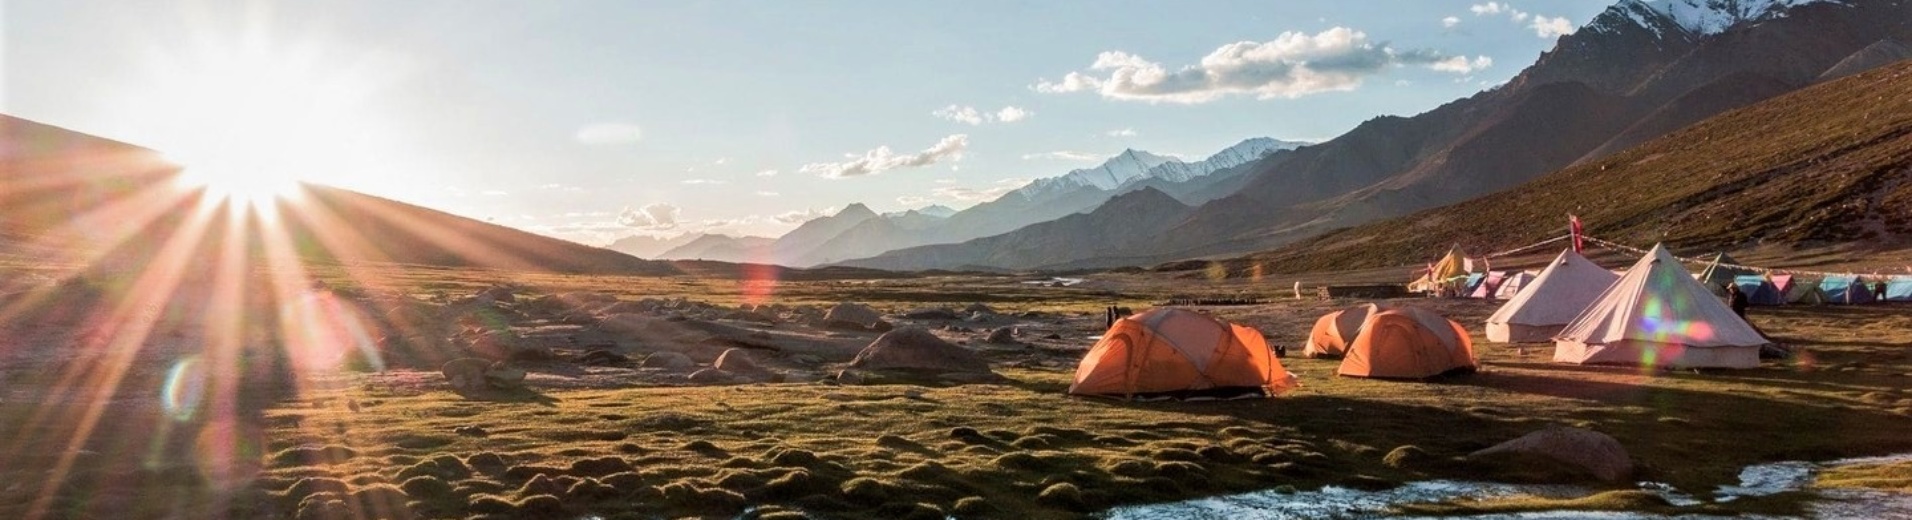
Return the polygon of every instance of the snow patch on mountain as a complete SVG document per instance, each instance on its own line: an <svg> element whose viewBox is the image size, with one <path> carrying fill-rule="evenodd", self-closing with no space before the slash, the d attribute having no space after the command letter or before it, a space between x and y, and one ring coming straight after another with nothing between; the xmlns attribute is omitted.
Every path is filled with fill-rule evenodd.
<svg viewBox="0 0 1912 520"><path fill-rule="evenodd" d="M1145 151L1129 149L1094 168L1074 170L1062 176L1040 179L1005 196L1019 196L1029 200L1038 201L1086 188L1108 191L1146 179L1153 178L1177 183L1184 182L1224 169L1251 162L1277 150L1297 148L1311 143L1278 140L1264 137L1248 139L1199 161L1186 162L1178 158L1153 154Z"/></svg>
<svg viewBox="0 0 1912 520"><path fill-rule="evenodd" d="M1703 37L1720 33L1740 24L1782 17L1791 8L1802 5L1837 0L1624 0L1611 7L1604 14L1588 24L1587 28L1599 32L1615 32L1618 28L1610 25L1616 20L1625 19L1654 33L1656 37L1667 38L1664 28L1668 23L1690 37Z"/></svg>
<svg viewBox="0 0 1912 520"><path fill-rule="evenodd" d="M1664 0L1652 4L1655 8L1673 19L1676 23L1690 32L1700 35L1717 34L1741 23L1782 16L1785 10L1797 6L1827 0Z"/></svg>

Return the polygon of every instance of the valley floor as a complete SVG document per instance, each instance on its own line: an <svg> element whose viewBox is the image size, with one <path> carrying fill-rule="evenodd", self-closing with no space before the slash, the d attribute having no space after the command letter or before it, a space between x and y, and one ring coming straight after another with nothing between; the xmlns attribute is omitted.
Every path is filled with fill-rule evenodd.
<svg viewBox="0 0 1912 520"><path fill-rule="evenodd" d="M1005 384L841 386L810 381L838 366L876 333L827 333L791 323L737 327L773 331L815 348L801 362L786 352L758 356L792 382L697 386L653 369L533 365L529 392L471 400L451 391L434 370L307 374L291 387L245 382L199 391L177 375L191 338L167 348L150 347L123 371L76 363L92 358L57 352L72 336L28 323L8 324L0 394L0 517L101 518L149 517L450 518L736 516L747 509L759 517L939 518L945 517L1068 518L1114 507L1289 486L1378 488L1429 478L1518 479L1524 474L1487 474L1454 458L1556 423L1595 429L1618 438L1642 469L1638 477L1701 493L1736 481L1738 468L1752 463L1877 455L1911 450L1912 311L1904 306L1755 308L1753 322L1803 354L1744 371L1677 372L1551 364L1551 347L1486 344L1478 326L1499 302L1415 299L1469 326L1484 364L1481 373L1420 382L1336 378L1334 360L1284 358L1304 387L1286 396L1260 400L1140 403L1066 396L1075 361L1100 332L1102 305L1142 306L1178 292L1274 295L1285 291L1242 284L1219 286L1099 276L1071 288L1024 284L1010 278L787 284L769 297L727 282L465 274L450 279L422 274L408 282L420 291L464 292L496 281L523 284L528 294L593 288L623 296L704 298L726 304L753 297L796 303L858 300L892 311L986 300L1029 339L1018 346L986 345ZM1298 347L1317 315L1355 302L1289 298L1256 305L1198 308L1261 329L1274 344ZM1684 508L1630 501L1621 506L1687 511L1797 513L1799 495ZM1389 465L1383 458L1405 445L1427 453L1418 463ZM980 332L941 328L938 334L982 348ZM637 358L649 347L639 342L617 346Z"/></svg>

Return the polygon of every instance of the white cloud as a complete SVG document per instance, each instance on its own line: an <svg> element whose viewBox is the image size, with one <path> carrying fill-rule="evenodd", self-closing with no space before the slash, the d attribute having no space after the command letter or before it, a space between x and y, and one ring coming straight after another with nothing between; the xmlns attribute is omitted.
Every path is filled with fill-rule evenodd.
<svg viewBox="0 0 1912 520"><path fill-rule="evenodd" d="M896 198L896 201L900 204L906 206L915 206L930 203L931 199L926 197L916 196L901 196Z"/></svg>
<svg viewBox="0 0 1912 520"><path fill-rule="evenodd" d="M778 170L772 169L761 171L756 173L756 176L763 177L772 177L778 175Z"/></svg>
<svg viewBox="0 0 1912 520"><path fill-rule="evenodd" d="M612 122L588 125L578 130L575 137L581 143L589 145L618 145L635 143L641 140L643 135L641 128L636 124Z"/></svg>
<svg viewBox="0 0 1912 520"><path fill-rule="evenodd" d="M1289 98L1357 88L1366 77L1378 74L1392 66L1431 65L1449 58L1443 53L1426 50L1399 50L1369 41L1365 33L1344 27L1334 27L1312 35L1300 32L1284 32L1271 42L1244 41L1223 45L1202 58L1199 63L1171 71L1161 64L1121 51L1103 51L1089 67L1090 73L1071 72L1058 81L1039 80L1033 88L1044 93L1096 92L1106 99L1192 104L1210 102L1232 95L1251 95L1259 99Z"/></svg>
<svg viewBox="0 0 1912 520"><path fill-rule="evenodd" d="M1488 2L1471 6L1469 10L1478 16L1506 14L1509 20L1528 29L1532 29L1540 38L1551 39L1570 34L1576 31L1576 26L1569 20L1564 17L1551 17L1533 14L1514 8L1511 4L1498 2Z"/></svg>
<svg viewBox="0 0 1912 520"><path fill-rule="evenodd" d="M1432 64L1430 68L1437 71L1467 74L1490 67L1493 62L1491 58L1484 56L1476 56L1471 62L1466 56L1455 56Z"/></svg>
<svg viewBox="0 0 1912 520"><path fill-rule="evenodd" d="M833 214L837 208L829 207L830 208L797 210L782 213L771 217L774 221L786 224L797 224Z"/></svg>
<svg viewBox="0 0 1912 520"><path fill-rule="evenodd" d="M721 157L716 159L711 163L714 165L724 165L729 162L729 158Z"/></svg>
<svg viewBox="0 0 1912 520"><path fill-rule="evenodd" d="M1497 2L1488 2L1484 4L1477 4L1470 6L1469 10L1478 16L1499 14L1512 9L1510 5L1504 4Z"/></svg>
<svg viewBox="0 0 1912 520"><path fill-rule="evenodd" d="M1534 29L1538 37L1550 39L1575 33L1576 28L1566 17L1554 17L1536 16L1529 27Z"/></svg>
<svg viewBox="0 0 1912 520"><path fill-rule="evenodd" d="M933 182L940 184L953 184L958 182L957 180L944 178L942 179L937 179Z"/></svg>
<svg viewBox="0 0 1912 520"><path fill-rule="evenodd" d="M968 142L967 134L956 134L945 137L920 153L896 155L888 146L880 146L861 155L846 154L847 161L832 163L811 163L800 168L799 172L815 174L827 178L842 178L876 174L893 169L929 166L944 160L959 160L966 149Z"/></svg>
<svg viewBox="0 0 1912 520"><path fill-rule="evenodd" d="M509 193L505 191L499 190L485 190L480 193L481 195L490 196L502 196L509 195Z"/></svg>
<svg viewBox="0 0 1912 520"><path fill-rule="evenodd" d="M1444 28L1452 28L1458 25L1461 21L1461 19L1455 16L1448 16L1441 19L1441 23Z"/></svg>
<svg viewBox="0 0 1912 520"><path fill-rule="evenodd" d="M996 181L993 185L983 188L976 188L953 186L943 186L934 188L932 192L934 196L961 201L983 201L994 200L1009 192L1021 188L1034 180L1027 178L1008 178Z"/></svg>
<svg viewBox="0 0 1912 520"><path fill-rule="evenodd" d="M1095 154L1084 152L1068 151L1057 151L1027 154L1023 155L1021 159L1028 160L1057 160L1080 161L1086 162L1100 160L1102 157Z"/></svg>
<svg viewBox="0 0 1912 520"><path fill-rule="evenodd" d="M995 118L999 121L1006 123L1010 123L1023 120L1034 115L1034 113L1025 109L1013 106L1006 106L995 113Z"/></svg>
<svg viewBox="0 0 1912 520"><path fill-rule="evenodd" d="M1122 128L1124 129L1112 130L1105 132L1105 135L1112 137L1133 137L1139 135L1133 128Z"/></svg>
<svg viewBox="0 0 1912 520"><path fill-rule="evenodd" d="M669 203L655 203L636 209L625 208L618 217L618 223L623 226L647 230L667 230L675 228L678 224L678 216L681 209Z"/></svg>
<svg viewBox="0 0 1912 520"><path fill-rule="evenodd" d="M1011 123L1020 121L1033 116L1035 112L1013 106L1006 106L994 112L985 112L974 107L957 105L953 104L931 112L933 116L970 125L979 125L992 122Z"/></svg>
<svg viewBox="0 0 1912 520"><path fill-rule="evenodd" d="M694 179L687 179L680 181L681 184L692 185L719 185L728 184L728 181L702 178L696 178Z"/></svg>
<svg viewBox="0 0 1912 520"><path fill-rule="evenodd" d="M763 197L776 197L780 196L780 193L773 191L767 191L761 190L755 192L754 191L755 195Z"/></svg>
<svg viewBox="0 0 1912 520"><path fill-rule="evenodd" d="M932 115L941 118L972 125L979 125L985 122L985 115L973 107L965 106L950 105L943 108L933 111Z"/></svg>

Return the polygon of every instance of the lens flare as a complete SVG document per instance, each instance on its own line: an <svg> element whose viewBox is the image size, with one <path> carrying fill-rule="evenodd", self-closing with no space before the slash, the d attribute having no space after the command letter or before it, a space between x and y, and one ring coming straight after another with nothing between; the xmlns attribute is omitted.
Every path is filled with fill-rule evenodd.
<svg viewBox="0 0 1912 520"><path fill-rule="evenodd" d="M207 387L207 374L204 365L197 356L189 356L174 363L168 372L161 395L162 403L168 417L179 422L189 421L197 414L204 399Z"/></svg>

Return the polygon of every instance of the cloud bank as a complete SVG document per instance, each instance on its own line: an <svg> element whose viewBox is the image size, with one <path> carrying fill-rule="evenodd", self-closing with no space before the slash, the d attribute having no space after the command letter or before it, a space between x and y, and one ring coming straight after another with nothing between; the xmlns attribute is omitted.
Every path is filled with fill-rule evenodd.
<svg viewBox="0 0 1912 520"><path fill-rule="evenodd" d="M1322 93L1355 89L1367 78L1394 66L1433 66L1449 62L1454 57L1432 50L1396 50L1383 43L1371 42L1365 33L1345 27L1335 27L1312 35L1291 30L1268 42L1243 41L1220 46L1197 63L1171 71L1159 63L1121 51L1101 52L1086 72L1070 72L1057 81L1039 80L1032 88L1043 93L1095 92L1107 99L1164 103L1197 104L1215 101L1233 95L1253 96L1258 99L1293 98Z"/></svg>
<svg viewBox="0 0 1912 520"><path fill-rule="evenodd" d="M895 169L915 168L933 165L945 160L959 160L969 144L967 134L955 134L946 137L921 152L906 154L896 154L887 145L859 154L846 154L847 161L805 164L799 171L827 178L841 178L871 175Z"/></svg>
<svg viewBox="0 0 1912 520"><path fill-rule="evenodd" d="M677 227L680 210L677 206L667 203L654 203L637 209L625 208L618 216L618 223L623 226L643 230L668 230Z"/></svg>

